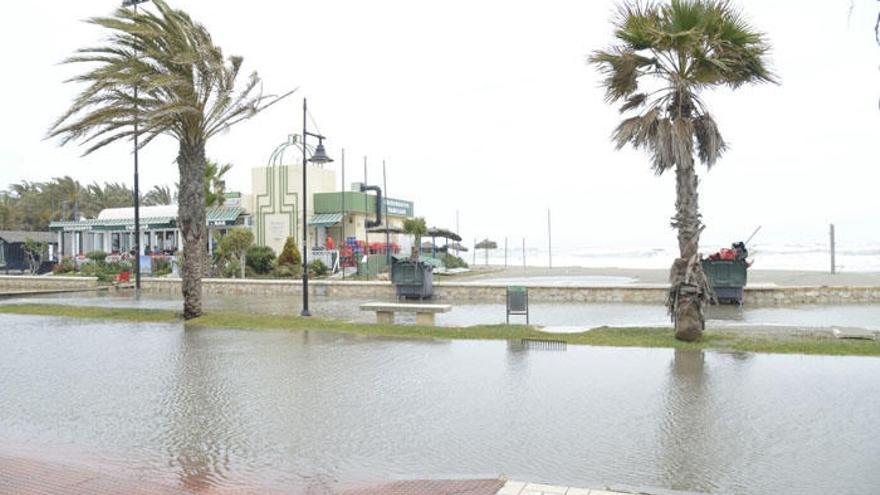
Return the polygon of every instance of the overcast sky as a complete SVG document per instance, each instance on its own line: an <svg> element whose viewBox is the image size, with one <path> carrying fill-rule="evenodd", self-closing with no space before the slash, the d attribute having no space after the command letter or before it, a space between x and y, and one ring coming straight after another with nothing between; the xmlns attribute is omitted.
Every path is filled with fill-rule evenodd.
<svg viewBox="0 0 880 495"><path fill-rule="evenodd" d="M302 97L308 97L310 110L338 167L341 147L346 149L347 183L363 177L363 156L368 156L370 183L381 177L381 160L387 160L389 194L416 202L416 211L432 225L454 227L458 209L464 237L528 238L530 243L545 243L547 209L552 208L554 240L581 245L674 244L668 221L674 210L673 178L652 175L646 154L629 150L615 151L607 138L621 117L604 102L597 72L584 61L589 53L610 43L613 1L444 1L252 1L172 0L207 26L226 53L244 55L246 71L258 70L268 93L300 88L293 97L208 143L208 156L233 165L227 188L249 191L251 167L265 164L275 146L300 129ZM772 64L782 84L718 90L704 95L731 149L709 174L701 167L701 203L708 243L724 243L747 236L760 223L765 241L824 241L828 222L835 222L843 241L880 242L880 109L880 47L872 40L877 1L845 0L776 1L744 0L737 2L758 29L766 32L773 47ZM70 175L82 181L131 181L132 164L129 145L120 143L83 158L83 148L43 140L48 126L67 106L78 88L62 81L76 70L56 64L77 47L98 43L105 34L80 20L112 12L116 1L80 0L73 2L7 2L0 20L0 47L3 63L0 91L5 100L0 125L0 188L14 182ZM176 182L175 143L158 139L141 154L141 188Z"/></svg>

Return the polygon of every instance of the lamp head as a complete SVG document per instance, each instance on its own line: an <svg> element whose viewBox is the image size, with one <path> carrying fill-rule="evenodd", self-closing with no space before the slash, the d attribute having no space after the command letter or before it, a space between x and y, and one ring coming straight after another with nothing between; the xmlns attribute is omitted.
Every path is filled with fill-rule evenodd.
<svg viewBox="0 0 880 495"><path fill-rule="evenodd" d="M313 162L311 163L321 164L333 162L333 159L327 155L321 138L319 138L319 143L311 157L308 161Z"/></svg>

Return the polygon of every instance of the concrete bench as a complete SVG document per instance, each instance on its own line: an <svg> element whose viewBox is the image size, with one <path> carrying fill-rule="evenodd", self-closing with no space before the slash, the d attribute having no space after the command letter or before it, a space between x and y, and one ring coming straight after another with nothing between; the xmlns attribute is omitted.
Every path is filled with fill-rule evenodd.
<svg viewBox="0 0 880 495"><path fill-rule="evenodd" d="M361 304L360 311L371 311L376 312L377 323L382 324L394 324L394 314L400 312L405 312L416 313L416 324L424 326L433 326L435 323L435 314L448 312L452 310L452 306L445 304L418 304L396 303L383 303L376 302Z"/></svg>

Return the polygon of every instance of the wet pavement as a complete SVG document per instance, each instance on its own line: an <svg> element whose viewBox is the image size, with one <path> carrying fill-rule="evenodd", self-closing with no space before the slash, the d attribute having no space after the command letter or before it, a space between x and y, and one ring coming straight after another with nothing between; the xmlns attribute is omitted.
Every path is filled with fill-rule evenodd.
<svg viewBox="0 0 880 495"><path fill-rule="evenodd" d="M386 480L433 479L491 479L503 474L515 480L546 480L564 487L642 486L711 493L876 494L880 488L880 444L880 358L756 354L662 349L629 349L568 346L566 351L537 350L502 341L433 341L373 338L333 333L197 329L178 324L104 322L18 315L0 315L0 446L24 445L34 452L52 452L97 471L201 493L232 493L259 485L267 491L314 490Z"/></svg>

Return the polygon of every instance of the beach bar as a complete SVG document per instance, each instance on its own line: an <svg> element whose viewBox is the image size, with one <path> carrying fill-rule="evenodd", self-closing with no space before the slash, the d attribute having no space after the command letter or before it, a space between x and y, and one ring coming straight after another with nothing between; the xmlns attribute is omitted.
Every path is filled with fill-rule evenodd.
<svg viewBox="0 0 880 495"><path fill-rule="evenodd" d="M131 253L134 248L134 208L113 208L102 210L97 218L74 221L51 221L49 228L56 235L60 257L84 255L93 251L101 251L111 254ZM140 244L140 255L149 254L173 254L182 248L183 241L179 228L176 205L150 206L140 208L140 221L142 240ZM222 236L231 228L249 226L250 218L241 207L220 206L208 208L206 212L208 232L208 250L212 253L217 235Z"/></svg>

